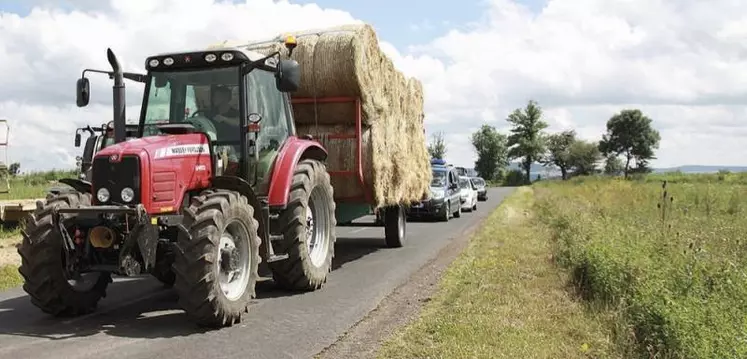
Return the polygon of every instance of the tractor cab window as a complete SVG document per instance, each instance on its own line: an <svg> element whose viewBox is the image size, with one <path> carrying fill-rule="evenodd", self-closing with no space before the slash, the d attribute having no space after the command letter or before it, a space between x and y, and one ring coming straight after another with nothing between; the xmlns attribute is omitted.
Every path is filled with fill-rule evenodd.
<svg viewBox="0 0 747 359"><path fill-rule="evenodd" d="M151 72L151 82L148 87L148 95L144 103L143 136L159 134L158 125L170 123L189 123L208 134L212 141L217 141L221 145L238 146L239 137L238 90L239 71L237 67L229 68L215 68L190 71L166 72Z"/></svg>
<svg viewBox="0 0 747 359"><path fill-rule="evenodd" d="M259 163L257 163L257 183L263 183L280 148L291 132L289 108L286 96L276 88L274 73L262 70L256 69L246 74L247 114L257 113L261 116L260 129L258 134L256 150L259 151Z"/></svg>

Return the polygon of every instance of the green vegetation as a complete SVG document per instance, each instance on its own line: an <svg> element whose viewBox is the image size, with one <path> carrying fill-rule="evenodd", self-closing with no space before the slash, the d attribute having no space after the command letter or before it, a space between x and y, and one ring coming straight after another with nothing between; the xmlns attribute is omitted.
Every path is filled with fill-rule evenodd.
<svg viewBox="0 0 747 359"><path fill-rule="evenodd" d="M573 273L572 280L581 296L596 308L603 308L614 318L615 342L621 347L627 347L639 357L676 358L727 358L747 356L747 343L743 339L747 321L747 244L742 237L747 230L747 175L723 173L690 175L674 174L634 177L634 181L587 177L576 178L568 182L551 181L535 184L537 216L553 234L553 245L556 263Z"/></svg>
<svg viewBox="0 0 747 359"><path fill-rule="evenodd" d="M445 157L447 150L443 132L439 132L432 136L432 141L427 147L429 154L431 158L442 159Z"/></svg>
<svg viewBox="0 0 747 359"><path fill-rule="evenodd" d="M14 265L2 265L0 268L0 290L17 287L23 284L22 278L18 271L18 267Z"/></svg>
<svg viewBox="0 0 747 359"><path fill-rule="evenodd" d="M380 358L598 358L623 357L616 353L605 319L589 314L566 288L569 276L558 272L556 267L550 260L552 249L550 245L551 234L532 213L533 196L531 187L520 187L517 192L504 202L486 221L465 250L446 272L437 294L425 306L421 317L396 333L384 344L379 353Z"/></svg>
<svg viewBox="0 0 747 359"><path fill-rule="evenodd" d="M52 171L34 172L10 177L10 193L4 194L0 194L0 200L17 199L25 199L44 198L49 188L54 187L65 186L56 181L63 178L76 178L77 172L73 170L50 170Z"/></svg>

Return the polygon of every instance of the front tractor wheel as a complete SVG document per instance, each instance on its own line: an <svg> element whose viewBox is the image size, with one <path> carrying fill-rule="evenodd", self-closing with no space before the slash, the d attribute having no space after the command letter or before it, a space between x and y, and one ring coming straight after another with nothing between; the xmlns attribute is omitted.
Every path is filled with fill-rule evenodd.
<svg viewBox="0 0 747 359"><path fill-rule="evenodd" d="M283 253L287 253L289 257L285 260L269 263L275 282L281 287L292 290L314 290L321 287L330 271L336 237L335 231L336 227L335 206L330 178L324 165L318 160L304 159L297 164L290 190L287 208L280 215L278 228L282 229L283 239L276 248Z"/></svg>
<svg viewBox="0 0 747 359"><path fill-rule="evenodd" d="M258 223L254 218L254 209L248 202L247 198L236 192L224 190L206 190L192 200L191 205L184 211L185 215L184 224L190 234L191 239L181 233L174 249L174 258L175 288L179 296L179 303L191 319L200 325L210 327L230 326L240 321L243 313L247 312L251 300L255 295L255 286L258 276L260 238L258 236Z"/></svg>
<svg viewBox="0 0 747 359"><path fill-rule="evenodd" d="M19 270L24 279L23 289L29 296L33 304L45 312L57 316L76 316L93 312L101 298L105 296L107 286L112 281L109 273L98 272L82 273L70 273L67 269L62 236L59 229L54 228L53 208L74 208L91 205L91 194L65 192L67 193L49 194L43 207L37 209L27 217L22 231L23 241L18 250L22 260ZM59 215L63 226L70 232L75 215Z"/></svg>

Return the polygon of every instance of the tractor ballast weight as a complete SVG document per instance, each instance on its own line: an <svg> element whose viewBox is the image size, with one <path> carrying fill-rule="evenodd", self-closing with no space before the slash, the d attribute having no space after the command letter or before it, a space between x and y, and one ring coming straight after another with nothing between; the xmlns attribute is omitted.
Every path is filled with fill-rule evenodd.
<svg viewBox="0 0 747 359"><path fill-rule="evenodd" d="M276 284L291 290L313 290L321 287L330 271L334 249L336 220L333 190L325 165L326 150L315 140L296 137L288 93L297 89L301 73L295 60L279 60L279 52L266 56L236 48L156 55L146 59L147 75L123 73L111 49L106 54L113 71L86 70L77 82L77 106L86 106L90 99L90 85L85 72L107 73L113 80L113 123L115 143L98 151L93 158L90 181L67 179L62 181L76 190L48 195L46 202L29 216L22 229L24 239L19 249L24 286L36 306L53 315L77 315L92 312L104 294L113 274L129 276L149 273L178 291L181 306L194 321L205 326L226 326L239 322L254 295L259 261L268 262ZM125 141L125 78L146 83L137 138ZM224 88L236 88L240 97L237 121L227 126L217 100L209 106L194 103L189 94L206 88L219 99ZM163 111L154 94L168 85L168 108ZM285 42L289 57L296 43L291 37Z"/></svg>

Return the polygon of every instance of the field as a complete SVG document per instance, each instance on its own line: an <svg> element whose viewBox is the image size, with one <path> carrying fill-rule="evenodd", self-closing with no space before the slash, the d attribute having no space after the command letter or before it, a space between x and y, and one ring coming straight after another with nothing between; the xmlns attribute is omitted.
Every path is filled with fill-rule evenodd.
<svg viewBox="0 0 747 359"><path fill-rule="evenodd" d="M478 357L483 358L518 357L553 357L730 358L747 356L745 333L747 326L747 262L744 258L747 246L741 235L747 231L747 174L718 173L702 175L665 174L644 176L630 181L605 178L578 178L567 182L553 181L539 182L513 197L497 211L473 239L469 249L455 262L443 280L437 296L424 308L421 318L392 336L382 349L379 357L412 358ZM522 208L527 218L512 224L508 217Z"/></svg>
<svg viewBox="0 0 747 359"><path fill-rule="evenodd" d="M0 194L0 200L17 199L24 199L43 198L50 187L65 186L56 181L63 178L77 178L77 172L72 170L65 171L55 170L51 171L34 172L13 177L10 178L10 193L6 193Z"/></svg>

